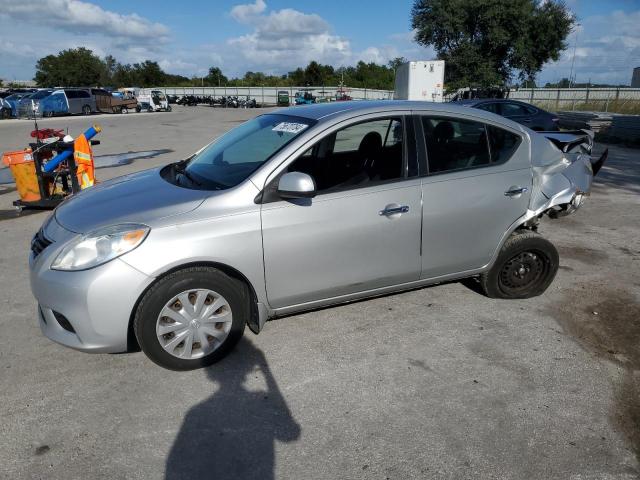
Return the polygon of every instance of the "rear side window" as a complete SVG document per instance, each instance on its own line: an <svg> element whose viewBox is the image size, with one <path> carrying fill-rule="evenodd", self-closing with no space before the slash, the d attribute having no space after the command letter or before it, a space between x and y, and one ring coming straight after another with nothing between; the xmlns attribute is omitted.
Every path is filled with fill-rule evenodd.
<svg viewBox="0 0 640 480"><path fill-rule="evenodd" d="M429 173L433 174L457 171L504 163L511 157L518 147L521 140L520 136L500 128L478 122L468 120L445 118L422 117L422 121L426 144Z"/></svg>
<svg viewBox="0 0 640 480"><path fill-rule="evenodd" d="M73 90L65 90L65 91L67 98L71 99L78 98L77 91Z"/></svg>
<svg viewBox="0 0 640 480"><path fill-rule="evenodd" d="M504 163L511 157L518 147L521 141L521 137L498 127L487 125L487 129L491 153L491 163Z"/></svg>
<svg viewBox="0 0 640 480"><path fill-rule="evenodd" d="M443 118L422 117L422 122L425 135L429 169L429 173L439 173L467 169L490 164L490 157L487 136L484 124L472 121Z"/></svg>
<svg viewBox="0 0 640 480"><path fill-rule="evenodd" d="M529 114L528 110L523 106L513 103L507 102L501 103L502 111L502 115L506 117L521 116L525 116Z"/></svg>
<svg viewBox="0 0 640 480"><path fill-rule="evenodd" d="M481 104L476 108L483 110L493 113L500 115L499 106L497 103L483 103L485 104Z"/></svg>
<svg viewBox="0 0 640 480"><path fill-rule="evenodd" d="M78 98L89 98L90 96L89 92L84 90L80 90L82 91L78 91Z"/></svg>

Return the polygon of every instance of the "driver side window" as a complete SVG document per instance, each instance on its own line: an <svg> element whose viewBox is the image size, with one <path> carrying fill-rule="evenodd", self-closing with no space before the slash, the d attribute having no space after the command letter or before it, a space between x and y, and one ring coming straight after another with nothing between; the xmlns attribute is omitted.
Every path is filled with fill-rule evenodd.
<svg viewBox="0 0 640 480"><path fill-rule="evenodd" d="M289 165L287 172L300 172L308 174L314 179L318 193L322 193L360 188L384 182L400 179L404 177L404 135L403 122L400 116L364 122L346 127L323 138Z"/></svg>

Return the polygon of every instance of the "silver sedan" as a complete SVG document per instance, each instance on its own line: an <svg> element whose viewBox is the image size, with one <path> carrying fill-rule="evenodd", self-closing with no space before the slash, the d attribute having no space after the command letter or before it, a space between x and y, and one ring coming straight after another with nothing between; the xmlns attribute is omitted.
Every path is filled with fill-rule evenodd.
<svg viewBox="0 0 640 480"><path fill-rule="evenodd" d="M247 326L257 334L268 319L310 309L465 277L475 277L488 297L510 299L541 295L553 280L558 268L558 254L553 245L536 232L543 214L556 218L576 210L590 190L593 177L606 158L591 160L592 136L584 132L542 134L491 113L448 104L385 102L344 102L289 108L262 115L235 128L184 161L110 180L76 195L59 206L32 240L30 260L31 282L43 334L64 345L88 352L121 352L139 345L156 364L179 371L215 363L233 348Z"/></svg>

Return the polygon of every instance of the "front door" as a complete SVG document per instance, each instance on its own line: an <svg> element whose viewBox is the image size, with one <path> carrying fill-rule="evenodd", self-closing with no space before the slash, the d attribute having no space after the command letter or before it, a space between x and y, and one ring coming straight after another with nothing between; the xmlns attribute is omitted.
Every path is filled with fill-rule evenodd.
<svg viewBox="0 0 640 480"><path fill-rule="evenodd" d="M284 200L276 196L262 205L263 241L267 294L271 307L278 308L326 299L417 280L420 274L421 181L415 175L415 150L406 151L407 133L403 116L370 119L331 132L288 165L282 172L300 171L311 175L316 183L317 196L311 199L299 200ZM264 192L273 191L277 182L276 176Z"/></svg>
<svg viewBox="0 0 640 480"><path fill-rule="evenodd" d="M487 264L510 226L527 211L529 202L532 180L527 141L518 133L469 119L423 116L421 122L426 142L428 173L423 179L422 278L426 279L478 269Z"/></svg>

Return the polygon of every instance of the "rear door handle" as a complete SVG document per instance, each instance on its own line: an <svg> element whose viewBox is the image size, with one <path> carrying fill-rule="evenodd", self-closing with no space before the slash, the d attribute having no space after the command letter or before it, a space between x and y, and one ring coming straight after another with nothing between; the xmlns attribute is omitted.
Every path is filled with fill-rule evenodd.
<svg viewBox="0 0 640 480"><path fill-rule="evenodd" d="M409 206L405 205L400 206L396 204L392 204L386 206L383 210L379 211L379 215L384 216L388 216L405 213L409 213Z"/></svg>
<svg viewBox="0 0 640 480"><path fill-rule="evenodd" d="M518 196L528 191L527 187L512 186L506 191L504 193L505 196L512 197Z"/></svg>

